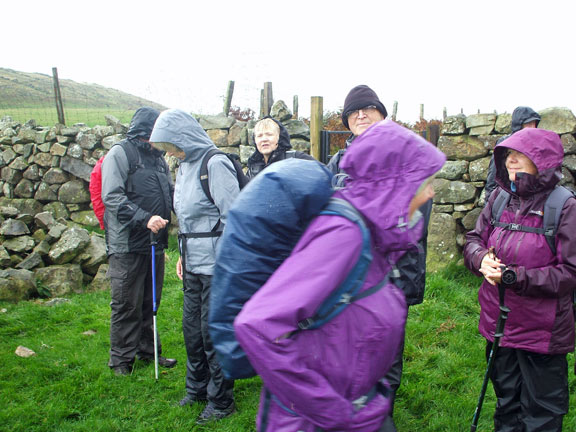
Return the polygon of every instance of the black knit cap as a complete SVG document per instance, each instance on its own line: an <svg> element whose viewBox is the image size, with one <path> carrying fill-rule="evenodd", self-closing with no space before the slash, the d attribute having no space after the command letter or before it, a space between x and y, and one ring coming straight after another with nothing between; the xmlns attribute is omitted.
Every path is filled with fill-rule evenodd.
<svg viewBox="0 0 576 432"><path fill-rule="evenodd" d="M365 85L358 85L351 90L346 97L342 114L342 122L346 128L350 129L348 122L348 115L353 111L364 108L373 104L385 119L387 116L387 111L385 107L379 99L376 93L372 89Z"/></svg>

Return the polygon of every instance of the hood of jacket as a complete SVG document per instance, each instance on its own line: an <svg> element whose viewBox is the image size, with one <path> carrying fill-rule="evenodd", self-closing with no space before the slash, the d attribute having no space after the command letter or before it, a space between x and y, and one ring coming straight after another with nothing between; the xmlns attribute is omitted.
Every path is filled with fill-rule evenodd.
<svg viewBox="0 0 576 432"><path fill-rule="evenodd" d="M406 242L416 244L421 235L423 223L418 223L416 229L408 219L409 204L424 181L441 169L446 159L445 155L422 137L390 120L386 119L373 125L353 141L342 159L341 166L348 175L346 187L336 193L350 202L362 213L371 229L376 246L387 250L406 249Z"/></svg>
<svg viewBox="0 0 576 432"><path fill-rule="evenodd" d="M272 153L269 158L269 162L277 159L273 156L278 152L285 152L291 150L292 148L290 141L290 136L286 128L279 121L274 118L270 116L267 116L262 119L268 118L272 119L279 127L280 131L279 137L278 146ZM263 156L259 151L256 146L255 152L251 155L249 159L249 163L253 163L265 160Z"/></svg>
<svg viewBox="0 0 576 432"><path fill-rule="evenodd" d="M128 130L126 134L126 138L136 145L136 146L145 150L151 150L150 144L145 141L149 140L156 121L161 113L157 110L150 107L143 107L136 110L136 111L131 120Z"/></svg>
<svg viewBox="0 0 576 432"><path fill-rule="evenodd" d="M564 152L561 140L557 133L543 129L529 128L518 131L496 146L494 150L494 157L496 169L496 182L504 189L510 193L519 196L529 196L542 191L554 188L560 180L562 175L561 170ZM516 190L513 192L505 164L508 148L520 152L527 156L534 164L539 172L536 176L525 173L518 173L515 182Z"/></svg>
<svg viewBox="0 0 576 432"><path fill-rule="evenodd" d="M511 127L512 133L518 132L522 129L523 125L532 121L537 121L537 126L541 119L540 115L530 107L520 106L513 111L511 122Z"/></svg>
<svg viewBox="0 0 576 432"><path fill-rule="evenodd" d="M194 117L185 111L178 109L169 109L161 113L155 125L150 138L150 142L167 142L176 146L185 153L185 157L184 162L192 162L200 160L207 151L216 147L207 134Z"/></svg>

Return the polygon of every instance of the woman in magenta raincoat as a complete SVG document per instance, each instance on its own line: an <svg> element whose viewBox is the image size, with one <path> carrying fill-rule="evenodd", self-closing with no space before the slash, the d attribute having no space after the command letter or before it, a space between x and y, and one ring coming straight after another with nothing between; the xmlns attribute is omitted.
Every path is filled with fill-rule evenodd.
<svg viewBox="0 0 576 432"><path fill-rule="evenodd" d="M342 313L317 329L291 333L298 329L298 322L311 317L322 302L346 277L355 264L361 249L361 232L357 225L342 217L321 215L312 222L289 257L276 271L262 288L247 302L235 321L236 336L264 383L257 423L259 431L377 431L387 415L391 406L386 396L387 384L382 378L390 367L403 337L407 309L403 293L390 282L378 291L349 305ZM385 120L376 124L355 140L341 163L349 177L345 188L336 192L334 196L348 201L362 214L370 231L373 258L361 291L374 286L383 280L401 255L416 244L423 226L416 209L433 195L430 177L442 167L446 156L419 136L389 120Z"/></svg>

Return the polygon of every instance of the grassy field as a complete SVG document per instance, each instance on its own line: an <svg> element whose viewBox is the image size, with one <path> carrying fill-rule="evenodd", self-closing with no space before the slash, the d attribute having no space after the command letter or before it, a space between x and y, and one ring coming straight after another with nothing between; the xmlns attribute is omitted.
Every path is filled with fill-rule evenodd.
<svg viewBox="0 0 576 432"><path fill-rule="evenodd" d="M129 124L135 110L110 109L98 108L65 108L64 111L66 124L69 126L79 123L83 123L91 127L97 125L106 125L105 115L111 115L117 118L123 123ZM36 120L37 125L50 127L58 123L58 117L55 107L46 107L26 108L22 108L10 108L4 109L0 108L0 119L5 116L10 116L13 120L22 124L32 119Z"/></svg>
<svg viewBox="0 0 576 432"><path fill-rule="evenodd" d="M178 359L179 363L174 369L163 370L157 383L154 379L154 367L136 363L133 376L116 378L108 368L109 293L102 292L70 296L70 302L48 307L41 301L22 302L17 304L0 303L0 395L0 431L171 431L182 430L213 431L253 431L260 386L259 378L235 382L238 413L214 425L196 426L194 421L203 406L180 408L176 402L184 395L185 353L181 329L182 295L179 282L172 271L177 255L171 251L163 299L157 318L165 354ZM454 265L429 275L425 303L411 308L408 324L403 383L396 402L395 418L399 431L468 431L477 401L485 368L483 339L476 330L479 309L476 299L478 280L461 267ZM489 385L478 431L492 430L493 392ZM20 344L38 353L31 358L20 358L13 353ZM576 430L576 418L573 408L564 422L564 430ZM575 377L571 375L571 406L574 407ZM573 367L574 359L570 354L568 363Z"/></svg>

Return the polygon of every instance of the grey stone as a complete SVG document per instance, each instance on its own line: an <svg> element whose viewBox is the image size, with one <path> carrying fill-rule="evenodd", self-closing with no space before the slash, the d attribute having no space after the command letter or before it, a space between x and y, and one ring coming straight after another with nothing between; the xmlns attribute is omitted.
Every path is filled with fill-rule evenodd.
<svg viewBox="0 0 576 432"><path fill-rule="evenodd" d="M300 151L306 153L310 153L310 142L302 139L291 139L291 142L292 150Z"/></svg>
<svg viewBox="0 0 576 432"><path fill-rule="evenodd" d="M470 162L469 170L468 170L470 177L470 181L484 181L487 179L487 175L491 157L487 157L479 159Z"/></svg>
<svg viewBox="0 0 576 432"><path fill-rule="evenodd" d="M51 168L43 175L43 181L49 184L61 184L65 183L70 180L69 174L65 172L59 168Z"/></svg>
<svg viewBox="0 0 576 432"><path fill-rule="evenodd" d="M0 226L0 235L8 237L13 237L30 234L30 231L28 227L23 221L15 219L6 219Z"/></svg>
<svg viewBox="0 0 576 432"><path fill-rule="evenodd" d="M504 113L498 115L496 120L495 127L495 131L500 134L509 134L512 132L511 129L512 114Z"/></svg>
<svg viewBox="0 0 576 432"><path fill-rule="evenodd" d="M471 161L486 156L488 153L488 149L486 149L483 141L475 137L461 135L457 136L440 136L437 147L446 155L449 160L462 160Z"/></svg>
<svg viewBox="0 0 576 432"><path fill-rule="evenodd" d="M16 208L19 214L27 214L34 215L42 211L42 204L36 200L32 199L17 198L11 199L3 197L0 197L0 206L12 207Z"/></svg>
<svg viewBox="0 0 576 432"><path fill-rule="evenodd" d="M9 167L5 167L1 169L0 174L0 178L7 183L12 185L16 185L23 177L23 175L21 171L13 169Z"/></svg>
<svg viewBox="0 0 576 432"><path fill-rule="evenodd" d="M98 270L101 265L107 262L106 242L104 238L96 234L92 234L90 237L90 242L78 256L74 260L74 262L80 264L84 273L91 275L96 275Z"/></svg>
<svg viewBox="0 0 576 432"><path fill-rule="evenodd" d="M5 164L9 164L15 159L18 157L17 153L10 147L8 148L2 152L2 158Z"/></svg>
<svg viewBox="0 0 576 432"><path fill-rule="evenodd" d="M445 204L465 203L466 202L474 201L476 197L476 187L468 183L457 181L452 181L441 179L436 179L434 182L435 195L434 199L434 203Z"/></svg>
<svg viewBox="0 0 576 432"><path fill-rule="evenodd" d="M551 130L559 134L572 133L576 132L576 118L570 109L562 107L553 107L539 111L542 120L539 123L538 128Z"/></svg>
<svg viewBox="0 0 576 432"><path fill-rule="evenodd" d="M5 301L18 301L27 299L36 292L36 284L33 271L21 269L8 269L0 271L0 300Z"/></svg>
<svg viewBox="0 0 576 432"><path fill-rule="evenodd" d="M114 134L114 128L111 126L103 126L97 125L92 128L91 132L95 135L99 142L104 138L110 136Z"/></svg>
<svg viewBox="0 0 576 432"><path fill-rule="evenodd" d="M92 170L92 166L78 159L65 156L61 159L60 164L60 168L65 171L71 174L88 182L90 181L90 177Z"/></svg>
<svg viewBox="0 0 576 432"><path fill-rule="evenodd" d="M68 228L67 226L61 223L57 222L51 226L48 232L46 237L46 241L50 244L52 244L58 240L60 239L63 234Z"/></svg>
<svg viewBox="0 0 576 432"><path fill-rule="evenodd" d="M99 226L99 222L94 213L93 210L85 210L83 211L73 212L69 215L72 221L84 226L95 226L93 227Z"/></svg>
<svg viewBox="0 0 576 432"><path fill-rule="evenodd" d="M38 267L44 267L44 263L40 254L34 251L33 251L21 262L15 268L22 269L31 270Z"/></svg>
<svg viewBox="0 0 576 432"><path fill-rule="evenodd" d="M217 129L210 129L206 131L206 132L214 144L218 147L220 147L227 146L228 142L228 132L227 130Z"/></svg>
<svg viewBox="0 0 576 432"><path fill-rule="evenodd" d="M85 229L69 228L63 232L59 240L52 246L48 255L52 263L57 264L65 264L73 260L87 246L90 241L90 235Z"/></svg>
<svg viewBox="0 0 576 432"><path fill-rule="evenodd" d="M68 148L66 155L71 158L78 159L82 159L83 155L83 150L80 146L80 145L76 143L72 143Z"/></svg>
<svg viewBox="0 0 576 432"><path fill-rule="evenodd" d="M28 158L33 152L34 145L32 144L18 144L13 146L13 150L18 154L23 156L24 158Z"/></svg>
<svg viewBox="0 0 576 432"><path fill-rule="evenodd" d="M90 195L88 189L82 181L76 180L72 180L62 185L59 190L58 197L59 201L65 204L71 204L86 203L90 202Z"/></svg>
<svg viewBox="0 0 576 432"><path fill-rule="evenodd" d="M463 174L465 174L468 170L468 161L446 161L446 162L440 171L436 175L437 178L452 180L456 180L461 179Z"/></svg>
<svg viewBox="0 0 576 432"><path fill-rule="evenodd" d="M47 240L42 240L34 247L33 251L43 257L48 255L48 254L50 250L50 245Z"/></svg>
<svg viewBox="0 0 576 432"><path fill-rule="evenodd" d="M292 118L292 113L287 106L284 101L278 99L273 105L270 112L270 116L281 122L284 122Z"/></svg>
<svg viewBox="0 0 576 432"><path fill-rule="evenodd" d="M80 132L76 138L76 142L84 149L89 150L93 150L100 143L100 139L96 135L92 133Z"/></svg>
<svg viewBox="0 0 576 432"><path fill-rule="evenodd" d="M113 128L113 133L118 134L126 134L128 127L120 122L117 118L111 115L106 115L105 118L107 125Z"/></svg>
<svg viewBox="0 0 576 432"><path fill-rule="evenodd" d="M243 145L239 147L240 151L240 159L241 163L246 164L247 164L249 157L253 154L254 150L254 148L255 147Z"/></svg>
<svg viewBox="0 0 576 432"><path fill-rule="evenodd" d="M36 181L40 179L41 178L40 174L40 170L37 164L31 164L23 173L23 177L27 179L32 181Z"/></svg>
<svg viewBox="0 0 576 432"><path fill-rule="evenodd" d="M477 207L468 212L462 219L461 221L464 228L468 231L473 230L475 226L477 219L479 216L483 209L484 208L479 208Z"/></svg>
<svg viewBox="0 0 576 432"><path fill-rule="evenodd" d="M9 165L9 167L15 170L22 171L26 170L28 168L28 164L26 160L27 159L22 156L17 156Z"/></svg>
<svg viewBox="0 0 576 432"><path fill-rule="evenodd" d="M0 267L8 267L11 263L10 255L6 249L1 245L0 246Z"/></svg>
<svg viewBox="0 0 576 432"><path fill-rule="evenodd" d="M428 246L428 257L431 262L438 263L444 263L451 261L459 256L459 250L456 241L457 228L455 220L451 215L444 213L432 213L430 219L427 244Z"/></svg>
<svg viewBox="0 0 576 432"><path fill-rule="evenodd" d="M52 166L54 156L49 153L38 153L34 155L34 162L42 167L44 167L48 168Z"/></svg>
<svg viewBox="0 0 576 432"><path fill-rule="evenodd" d="M35 147L38 151L39 152L45 153L49 153L52 143L50 142L44 142L46 143L39 144Z"/></svg>
<svg viewBox="0 0 576 432"><path fill-rule="evenodd" d="M465 133L466 129L466 117L462 114L459 115L446 117L442 125L441 133L444 135L460 135Z"/></svg>
<svg viewBox="0 0 576 432"><path fill-rule="evenodd" d="M233 117L227 116L222 114L218 115L202 115L198 117L198 121L202 128L208 132L208 130L221 129L229 130L236 121Z"/></svg>
<svg viewBox="0 0 576 432"><path fill-rule="evenodd" d="M227 145L237 147L241 144L242 140L242 134L246 133L246 122L236 122L230 129L227 138Z"/></svg>
<svg viewBox="0 0 576 432"><path fill-rule="evenodd" d="M30 180L23 178L16 186L14 189L14 193L16 197L23 198L34 198L34 183Z"/></svg>
<svg viewBox="0 0 576 432"><path fill-rule="evenodd" d="M6 200L2 202L5 203L0 206L0 215L4 217L10 217L15 218L17 217L19 213L17 208L13 206L9 205L5 205L5 204L9 204L9 200L5 199Z"/></svg>
<svg viewBox="0 0 576 432"><path fill-rule="evenodd" d="M24 234L23 236L20 236L7 239L3 242L3 246L9 251L19 253L31 251L35 247L35 242L33 238Z"/></svg>
<svg viewBox="0 0 576 432"><path fill-rule="evenodd" d="M40 228L45 230L49 230L56 222L55 218L54 217L51 212L45 211L35 215L34 221L36 225Z"/></svg>
<svg viewBox="0 0 576 432"><path fill-rule="evenodd" d="M115 134L117 135L114 135L108 136L102 139L102 147L108 150L118 143L124 139L123 135Z"/></svg>
<svg viewBox="0 0 576 432"><path fill-rule="evenodd" d="M37 131L36 130L35 143L37 144L41 144L46 142L50 131L49 129L45 129Z"/></svg>
<svg viewBox="0 0 576 432"><path fill-rule="evenodd" d="M64 144L68 144L74 142L74 137L72 136L57 135L56 140L57 138L57 143L62 145Z"/></svg>
<svg viewBox="0 0 576 432"><path fill-rule="evenodd" d="M575 137L571 134L563 134L561 137L565 155L567 155L576 154L576 141Z"/></svg>
<svg viewBox="0 0 576 432"><path fill-rule="evenodd" d="M18 142L23 143L35 143L36 139L36 131L33 129L25 128L21 128L17 135L18 141Z"/></svg>
<svg viewBox="0 0 576 432"><path fill-rule="evenodd" d="M101 291L110 290L110 280L107 274L109 266L108 264L101 264L89 287L89 291Z"/></svg>
<svg viewBox="0 0 576 432"><path fill-rule="evenodd" d="M47 211L51 213L55 219L63 218L64 219L69 219L69 213L66 207L66 205L58 201L54 201L43 206L43 209L40 211Z"/></svg>
<svg viewBox="0 0 576 432"><path fill-rule="evenodd" d="M37 269L34 273L39 285L41 286L50 293L51 297L62 296L72 293L81 293L83 276L80 266L76 264L68 264L66 265L53 265L48 267Z"/></svg>
<svg viewBox="0 0 576 432"><path fill-rule="evenodd" d="M51 147L50 151L50 155L57 156L61 157L67 154L68 147L58 143L56 143Z"/></svg>
<svg viewBox="0 0 576 432"><path fill-rule="evenodd" d="M576 155L568 155L564 157L563 163L562 165L568 169L573 172L576 171Z"/></svg>
<svg viewBox="0 0 576 432"><path fill-rule="evenodd" d="M283 123L288 132L292 140L293 139L298 138L302 138L309 141L310 139L310 130L308 126L304 122L300 120L290 120Z"/></svg>
<svg viewBox="0 0 576 432"><path fill-rule="evenodd" d="M454 206L452 205L448 205L434 204L433 207L432 211L436 213L452 213L454 210Z"/></svg>
<svg viewBox="0 0 576 432"><path fill-rule="evenodd" d="M34 199L42 202L55 201L58 199L57 193L51 188L49 184L41 181L35 194Z"/></svg>

